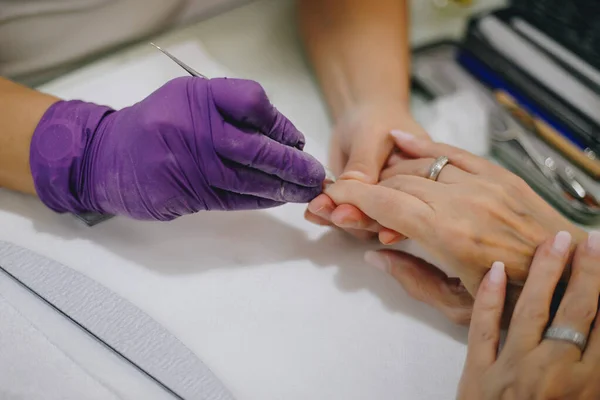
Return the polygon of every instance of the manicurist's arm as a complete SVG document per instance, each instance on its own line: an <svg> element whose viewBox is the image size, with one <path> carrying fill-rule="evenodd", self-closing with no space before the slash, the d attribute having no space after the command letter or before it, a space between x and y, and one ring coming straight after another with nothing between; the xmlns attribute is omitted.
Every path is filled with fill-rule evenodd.
<svg viewBox="0 0 600 400"><path fill-rule="evenodd" d="M29 154L32 135L38 123L47 109L59 99L36 91L17 84L0 77L0 186L25 193L35 194L34 186L29 164Z"/></svg>

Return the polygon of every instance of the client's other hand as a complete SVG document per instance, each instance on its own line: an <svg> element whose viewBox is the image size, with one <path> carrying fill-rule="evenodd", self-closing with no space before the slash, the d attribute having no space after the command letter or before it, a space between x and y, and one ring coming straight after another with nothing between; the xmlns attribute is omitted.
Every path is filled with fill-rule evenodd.
<svg viewBox="0 0 600 400"><path fill-rule="evenodd" d="M457 399L464 400L570 399L590 400L600 398L600 326L597 316L598 302L600 291L600 237L598 233L590 233L587 243L578 246L573 258L572 274L555 316L551 316L550 309L556 305L554 293L564 268L571 258L568 245L570 238L568 233L561 232L538 248L531 267L531 271L515 310L505 342L499 347L501 337L499 317L502 313L506 281L501 262L495 264L483 282L477 295L469 335L468 351Z"/></svg>
<svg viewBox="0 0 600 400"><path fill-rule="evenodd" d="M382 180L379 185L371 185L352 180L341 180L326 189L326 194L337 204L352 204L381 225L416 241L434 256L456 272L470 293L475 294L481 280L495 260L504 260L508 277L515 281L525 281L536 247L561 230L570 231L575 243L582 241L586 234L569 222L541 198L522 180L510 172L484 159L454 147L435 143L398 132L394 134L397 144L402 152L413 159L400 161L382 173ZM450 163L443 168L436 182L426 178L431 165L439 156L448 156Z"/></svg>

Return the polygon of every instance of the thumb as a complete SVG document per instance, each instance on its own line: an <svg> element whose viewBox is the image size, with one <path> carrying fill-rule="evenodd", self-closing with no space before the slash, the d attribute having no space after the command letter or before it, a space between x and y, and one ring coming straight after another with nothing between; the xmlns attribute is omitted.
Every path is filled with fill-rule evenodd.
<svg viewBox="0 0 600 400"><path fill-rule="evenodd" d="M393 140L387 135L382 136L372 135L368 136L364 135L354 142L353 141L348 157L348 161L343 172L340 176L340 179L354 179L365 183L376 184L379 180L380 173L388 159L394 146Z"/></svg>
<svg viewBox="0 0 600 400"><path fill-rule="evenodd" d="M397 280L411 297L427 304L439 310L455 323L465 325L469 323L473 305L473 298L457 278L450 278L436 267L418 258L403 252L388 250L373 252L366 252L365 261L375 267L384 270Z"/></svg>

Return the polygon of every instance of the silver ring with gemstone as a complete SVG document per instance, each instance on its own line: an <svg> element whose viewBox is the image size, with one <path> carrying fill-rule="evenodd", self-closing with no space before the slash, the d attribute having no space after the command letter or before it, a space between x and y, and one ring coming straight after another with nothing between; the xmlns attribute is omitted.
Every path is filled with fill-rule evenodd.
<svg viewBox="0 0 600 400"><path fill-rule="evenodd" d="M449 159L445 156L441 156L436 159L432 164L429 169L429 172L427 178L431 180L436 181L438 180L439 175L444 167L449 163Z"/></svg>
<svg viewBox="0 0 600 400"><path fill-rule="evenodd" d="M582 333L571 328L565 327L549 327L545 332L543 338L549 340L555 340L568 342L573 344L579 348L583 352L587 344L587 336Z"/></svg>

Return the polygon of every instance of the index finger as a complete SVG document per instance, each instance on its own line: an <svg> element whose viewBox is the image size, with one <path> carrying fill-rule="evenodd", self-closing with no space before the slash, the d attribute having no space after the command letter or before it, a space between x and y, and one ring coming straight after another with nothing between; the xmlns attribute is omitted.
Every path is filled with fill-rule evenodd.
<svg viewBox="0 0 600 400"><path fill-rule="evenodd" d="M224 134L213 138L216 152L222 157L241 165L249 167L277 177L284 181L307 187L320 187L324 181L326 176L325 170L321 163L309 154L296 148L287 146L277 142L272 139L260 134L249 132L245 132L230 124L224 123Z"/></svg>
<svg viewBox="0 0 600 400"><path fill-rule="evenodd" d="M507 281L504 264L500 262L495 262L485 277L480 286L475 300L468 338L468 349L466 362L469 367L480 368L485 368L491 365L496 359L500 337L501 321L506 293L506 287Z"/></svg>
<svg viewBox="0 0 600 400"><path fill-rule="evenodd" d="M356 207L383 226L393 230L407 237L419 237L424 227L428 227L434 211L422 201L413 196L391 188L363 183L355 180L338 180L336 183L326 188L325 193L337 204L349 204Z"/></svg>
<svg viewBox="0 0 600 400"><path fill-rule="evenodd" d="M532 261L527 279L520 297L516 305L511 320L505 347L505 351L516 352L526 352L538 346L545 328L550 317L551 302L556 288L570 255L572 238L569 232L561 231L538 247Z"/></svg>
<svg viewBox="0 0 600 400"><path fill-rule="evenodd" d="M214 101L219 110L230 122L238 126L242 125L256 129L265 135L282 144L300 149L304 149L305 141L304 135L294 126L292 122L276 109L272 104L262 86L258 83L252 80L221 78L210 79L210 85Z"/></svg>

